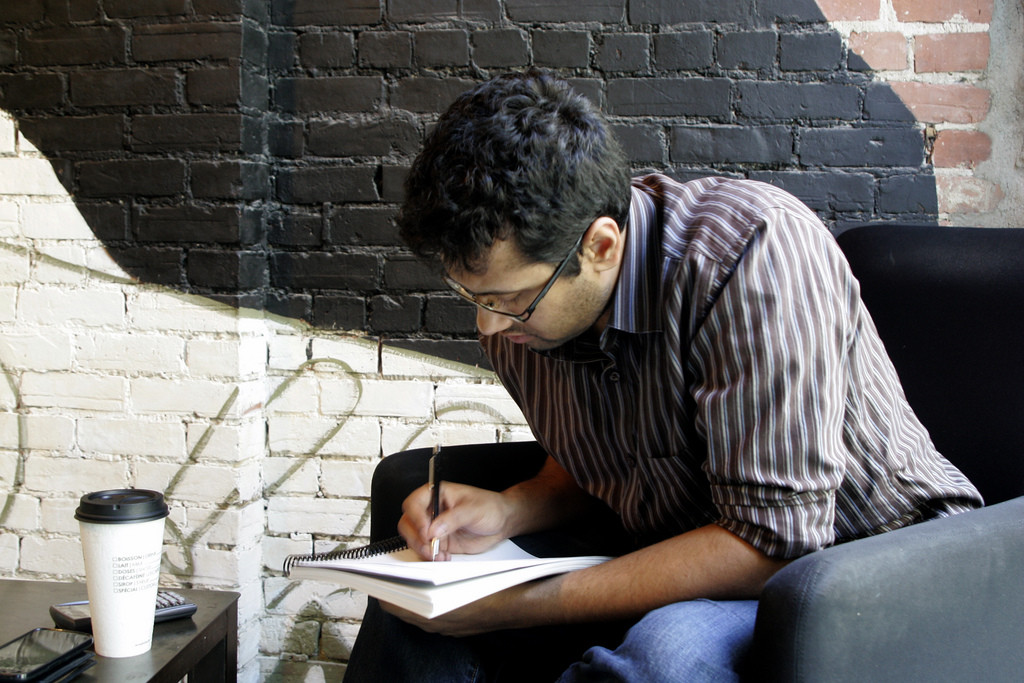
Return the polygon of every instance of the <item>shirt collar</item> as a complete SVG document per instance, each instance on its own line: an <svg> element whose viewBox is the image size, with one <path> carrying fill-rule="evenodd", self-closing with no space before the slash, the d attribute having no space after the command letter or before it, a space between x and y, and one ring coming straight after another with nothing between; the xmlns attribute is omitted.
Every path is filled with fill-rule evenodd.
<svg viewBox="0 0 1024 683"><path fill-rule="evenodd" d="M661 285L659 259L661 248L661 236L655 219L656 205L649 188L645 187L641 179L634 179L631 189L631 199L628 224L625 235L625 245L622 264L613 298L608 327L619 331L636 334L660 331L660 322L657 317L656 298Z"/></svg>
<svg viewBox="0 0 1024 683"><path fill-rule="evenodd" d="M555 359L585 362L601 360L616 344L616 338L620 333L639 334L661 331L655 299L660 287L660 268L657 263L660 252L660 234L655 217L657 213L654 197L639 177L633 181L628 222L625 234L623 261L612 297L609 321L597 345L591 337L572 340L555 349L539 352Z"/></svg>

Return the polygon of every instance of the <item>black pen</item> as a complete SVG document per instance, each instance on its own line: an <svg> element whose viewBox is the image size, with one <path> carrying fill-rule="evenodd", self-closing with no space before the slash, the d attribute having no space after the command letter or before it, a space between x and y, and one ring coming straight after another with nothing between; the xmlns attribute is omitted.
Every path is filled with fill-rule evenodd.
<svg viewBox="0 0 1024 683"><path fill-rule="evenodd" d="M431 494L432 516L432 520L436 519L440 512L440 481L438 477L440 445L435 445L428 467L429 486ZM431 557L432 561L436 560L439 550L440 539L436 537L431 539Z"/></svg>

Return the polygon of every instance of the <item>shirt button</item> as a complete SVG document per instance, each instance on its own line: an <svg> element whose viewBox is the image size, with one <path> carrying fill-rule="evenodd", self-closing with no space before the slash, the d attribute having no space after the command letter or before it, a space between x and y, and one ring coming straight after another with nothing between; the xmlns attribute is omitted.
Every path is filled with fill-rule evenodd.
<svg viewBox="0 0 1024 683"><path fill-rule="evenodd" d="M616 383L620 381L620 375L617 371L613 371L608 374L608 379L612 382L616 382Z"/></svg>

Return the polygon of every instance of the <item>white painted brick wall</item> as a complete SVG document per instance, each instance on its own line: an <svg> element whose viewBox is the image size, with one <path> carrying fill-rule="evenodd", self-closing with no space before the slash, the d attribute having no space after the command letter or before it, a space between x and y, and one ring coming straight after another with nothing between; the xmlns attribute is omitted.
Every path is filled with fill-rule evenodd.
<svg viewBox="0 0 1024 683"><path fill-rule="evenodd" d="M40 517L40 499L34 496L25 494L10 494L5 501L5 527L17 531L33 531L39 527Z"/></svg>
<svg viewBox="0 0 1024 683"><path fill-rule="evenodd" d="M250 501L259 494L260 486L259 465L253 464L248 466L236 467L191 463L183 469L180 464L145 461L141 461L136 466L137 485L144 488L167 492L173 481L175 485L173 489L174 500L213 504L230 500Z"/></svg>
<svg viewBox="0 0 1024 683"><path fill-rule="evenodd" d="M22 210L22 235L30 239L48 240L80 240L84 243L77 248L82 249L93 240L88 225L73 202L50 203L43 204L25 204ZM83 263L77 259L75 263Z"/></svg>
<svg viewBox="0 0 1024 683"><path fill-rule="evenodd" d="M360 617L365 607L366 598L358 593L339 588L336 584L313 581L294 582L283 578L266 579L264 586L267 597L267 615L292 617L305 609L308 605L315 605L328 617Z"/></svg>
<svg viewBox="0 0 1024 683"><path fill-rule="evenodd" d="M394 349L385 347L382 351L380 361L383 375L391 377L411 377L444 380L454 378L482 378L491 379L492 373L477 368L435 358L419 353L398 349Z"/></svg>
<svg viewBox="0 0 1024 683"><path fill-rule="evenodd" d="M380 455L380 423L377 419L333 416L320 416L306 417L294 415L268 416L268 432L270 451L276 455L289 454L300 456L316 453L321 456L344 455L372 457Z"/></svg>
<svg viewBox="0 0 1024 683"><path fill-rule="evenodd" d="M360 376L368 376L375 375L378 370L378 347L375 341L357 338L327 338L314 336L309 345L311 352L311 359L322 361L317 365L317 370L325 373L332 372L353 373Z"/></svg>
<svg viewBox="0 0 1024 683"><path fill-rule="evenodd" d="M84 370L111 371L126 371L126 359L132 359L131 368L145 374L181 374L184 369L184 358L185 340L179 337L158 334L108 333L102 331L74 335L74 357L78 366Z"/></svg>
<svg viewBox="0 0 1024 683"><path fill-rule="evenodd" d="M42 499L41 508L41 524L42 528L52 533L69 535L73 536L79 534L79 522L73 517L79 504L80 496L69 497L55 496L48 496Z"/></svg>
<svg viewBox="0 0 1024 683"><path fill-rule="evenodd" d="M9 369L29 369L39 371L70 370L72 363L72 338L69 332L58 332L42 337L38 333L26 332L11 332L0 337L0 356Z"/></svg>
<svg viewBox="0 0 1024 683"><path fill-rule="evenodd" d="M452 382L438 387L435 403L435 409L439 420L457 422L478 423L488 415L489 420L503 423L522 424L525 419L518 407L501 385L472 383L474 384Z"/></svg>
<svg viewBox="0 0 1024 683"><path fill-rule="evenodd" d="M115 413L123 412L126 406L128 382L122 377L65 372L26 372L22 375L20 393L22 402L25 406L32 407L94 410Z"/></svg>
<svg viewBox="0 0 1024 683"><path fill-rule="evenodd" d="M34 454L26 457L24 461L24 482L23 489L36 494L69 493L80 496L90 491L121 488L129 484L129 463L123 459L103 460L97 457L68 457Z"/></svg>
<svg viewBox="0 0 1024 683"><path fill-rule="evenodd" d="M10 157L11 158L0 158L0 186L6 194L28 196L66 196L66 191L57 179L49 162L44 159Z"/></svg>
<svg viewBox="0 0 1024 683"><path fill-rule="evenodd" d="M264 488L272 491L273 496L316 496L320 489L320 462L319 458L267 457L263 461Z"/></svg>
<svg viewBox="0 0 1024 683"><path fill-rule="evenodd" d="M0 451L0 486L6 494L10 494L19 481L19 465L21 458L17 451ZM8 434L8 430L3 430L0 434L4 444L8 444L12 443ZM5 420L8 422L13 422L13 420ZM4 415L9 418L9 413Z"/></svg>
<svg viewBox="0 0 1024 683"><path fill-rule="evenodd" d="M15 533L4 532L0 531L0 572L6 576L13 575L18 569L20 562L20 536Z"/></svg>
<svg viewBox="0 0 1024 683"><path fill-rule="evenodd" d="M12 412L0 413L0 433L4 438L3 444L19 444L19 422L20 424L20 443L29 450L70 452L74 448L75 440L75 420L65 415L31 414L18 415Z"/></svg>
<svg viewBox="0 0 1024 683"><path fill-rule="evenodd" d="M22 538L21 546L20 569L25 572L58 577L84 576L84 562L78 538L50 538L33 535L27 535Z"/></svg>
<svg viewBox="0 0 1024 683"><path fill-rule="evenodd" d="M431 384L423 381L403 380L368 379L361 382L362 388L361 395L353 411L358 415L406 418L426 420L433 414L433 388ZM345 397L335 398L336 392L327 392L321 399L325 412L343 412L349 404Z"/></svg>
<svg viewBox="0 0 1024 683"><path fill-rule="evenodd" d="M307 359L308 340L299 335L278 335L271 338L268 342L268 358L267 365L269 370L281 370L292 371L301 366Z"/></svg>
<svg viewBox="0 0 1024 683"><path fill-rule="evenodd" d="M186 360L189 373L195 377L226 378L234 381L260 377L266 372L267 346L265 340L261 338L244 337L236 340L212 339L192 339L187 343Z"/></svg>
<svg viewBox="0 0 1024 683"><path fill-rule="evenodd" d="M172 331L184 334L211 333L238 334L246 327L235 310L228 306L202 297L189 295L176 295L170 296L168 292L146 289L141 289L131 293L127 303L127 310L130 326L133 331L150 331L161 333Z"/></svg>
<svg viewBox="0 0 1024 683"><path fill-rule="evenodd" d="M226 510L193 507L185 509L186 515L184 527L201 532L200 537L204 543L217 546L228 546L237 545L248 548L258 548L264 534L264 514L262 500L246 504L240 504L234 508Z"/></svg>
<svg viewBox="0 0 1024 683"><path fill-rule="evenodd" d="M293 554L306 554L311 553L312 541L308 534L300 534L294 533L290 536L266 536L262 541L263 565L265 569L279 573L287 556Z"/></svg>
<svg viewBox="0 0 1024 683"><path fill-rule="evenodd" d="M185 441L185 426L180 419L171 421L154 421L135 418L105 417L82 417L77 421L78 431L78 446L84 451L98 454L128 456L140 456L172 459L179 462L186 458Z"/></svg>
<svg viewBox="0 0 1024 683"><path fill-rule="evenodd" d="M327 496L344 498L366 496L370 488L370 484L376 461L361 461L330 459L325 459L321 461L322 479L322 491Z"/></svg>
<svg viewBox="0 0 1024 683"><path fill-rule="evenodd" d="M16 131L13 119L4 112L0 112L0 155L14 155L16 151L16 142L17 138Z"/></svg>
<svg viewBox="0 0 1024 683"><path fill-rule="evenodd" d="M206 584L228 588L258 581L262 570L262 564L259 549L235 547L230 549L217 549L198 543L193 549L192 555L193 565L193 578Z"/></svg>
<svg viewBox="0 0 1024 683"><path fill-rule="evenodd" d="M186 428L187 448L189 453L207 462L235 462L262 457L265 451L266 431L266 420L257 420L251 414L246 416L245 420L237 423L223 421L199 420L191 420L187 422Z"/></svg>
<svg viewBox="0 0 1024 683"><path fill-rule="evenodd" d="M38 251L40 256L35 260L31 276L34 282L46 285L81 285L87 281L88 275L87 270L65 267L65 263L81 263L85 261L86 255L86 250L80 246L71 244L62 244L58 245L40 245Z"/></svg>
<svg viewBox="0 0 1024 683"><path fill-rule="evenodd" d="M292 374L285 376L273 376L269 385L271 390L268 399L268 409L270 413L276 415L293 413L302 415L317 414L319 410L319 397L322 377L306 370L301 374Z"/></svg>
<svg viewBox="0 0 1024 683"><path fill-rule="evenodd" d="M78 328L104 327L109 328L123 328L125 324L125 297L123 292L93 288L74 290L49 287L44 289L22 289L19 300L18 315L26 326L46 326Z"/></svg>
<svg viewBox="0 0 1024 683"><path fill-rule="evenodd" d="M239 386L215 380L201 380L178 377L139 377L131 380L130 385L132 407L135 412L144 414L213 417L222 415L226 409L232 414L237 414L239 404L237 400L232 402L232 394Z"/></svg>
<svg viewBox="0 0 1024 683"><path fill-rule="evenodd" d="M368 517L367 513L368 501L341 499L290 497L277 497L268 501L267 510L267 529L273 534L289 534L296 531L306 533L336 536L366 534Z"/></svg>
<svg viewBox="0 0 1024 683"><path fill-rule="evenodd" d="M0 322L7 323L13 322L16 314L17 288L6 286L0 286ZM0 267L2 267L2 263L4 256L0 251Z"/></svg>
<svg viewBox="0 0 1024 683"><path fill-rule="evenodd" d="M310 680L308 676L338 677L354 641L367 598L330 584L290 581L280 574L286 555L365 543L369 528L368 497L372 472L382 455L410 447L530 438L520 414L489 372L379 345L376 340L321 331L290 321L133 281L112 261L42 159L15 132L13 122L0 111L0 366L6 375L0 385L0 577L82 580L84 570L74 513L81 495L94 490L135 486L164 490L172 511L166 522L162 584L231 589L239 592L239 680L252 681L272 674L284 680ZM309 663L277 659L311 633L316 643Z"/></svg>

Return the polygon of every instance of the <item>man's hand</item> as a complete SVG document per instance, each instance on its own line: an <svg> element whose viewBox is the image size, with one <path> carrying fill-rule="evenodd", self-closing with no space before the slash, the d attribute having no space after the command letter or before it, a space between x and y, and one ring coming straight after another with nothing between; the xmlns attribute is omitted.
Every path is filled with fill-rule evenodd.
<svg viewBox="0 0 1024 683"><path fill-rule="evenodd" d="M453 553L468 554L480 553L506 538L506 522L511 514L508 501L503 494L460 484L443 482L440 489L441 512L436 519L431 520L431 504L429 487L423 486L412 493L403 504L403 515L398 525L398 531L412 549L425 559L431 559L431 540L439 537L441 550L437 559L447 561Z"/></svg>
<svg viewBox="0 0 1024 683"><path fill-rule="evenodd" d="M505 538L556 527L586 514L596 501L579 488L565 471L550 456L536 476L499 492L442 481L440 487L441 511L436 520L431 520L430 489L427 485L414 491L403 503L403 516L398 525L398 531L412 549L425 559L431 559L431 539L441 539L441 551L437 559L448 560L453 553L475 554L486 550Z"/></svg>

